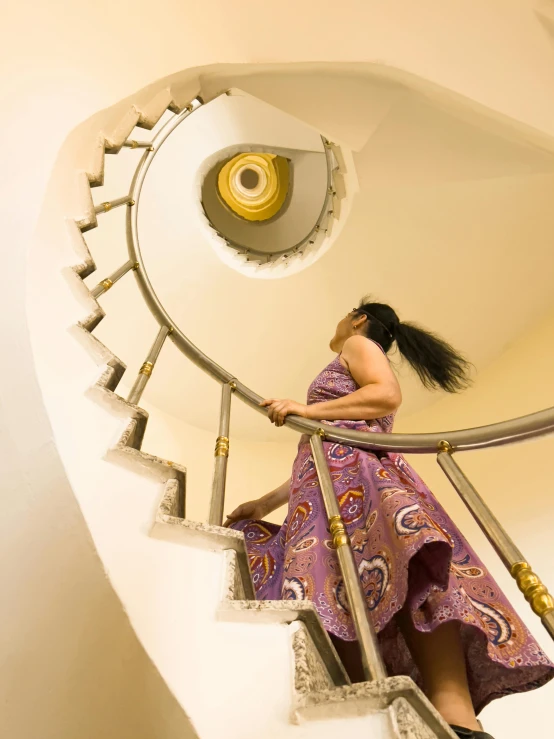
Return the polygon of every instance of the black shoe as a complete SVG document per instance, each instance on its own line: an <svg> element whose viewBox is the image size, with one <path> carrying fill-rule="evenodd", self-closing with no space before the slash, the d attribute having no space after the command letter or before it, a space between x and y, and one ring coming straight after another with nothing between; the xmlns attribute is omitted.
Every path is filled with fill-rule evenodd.
<svg viewBox="0 0 554 739"><path fill-rule="evenodd" d="M450 725L450 727L459 738L460 739L494 739L491 735L485 732L472 730L462 727L455 725Z"/></svg>

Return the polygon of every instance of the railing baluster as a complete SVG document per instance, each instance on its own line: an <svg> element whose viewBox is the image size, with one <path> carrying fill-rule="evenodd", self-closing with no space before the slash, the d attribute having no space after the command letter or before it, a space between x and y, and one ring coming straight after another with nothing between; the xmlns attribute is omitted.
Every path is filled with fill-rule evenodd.
<svg viewBox="0 0 554 739"><path fill-rule="evenodd" d="M221 405L218 437L216 441L214 471L209 517L209 523L213 525L222 526L223 520L227 467L229 451L230 414L232 393L236 387L235 383L232 381L222 386Z"/></svg>
<svg viewBox="0 0 554 739"><path fill-rule="evenodd" d="M106 292L122 277L129 271L138 269L139 265L138 262L134 262L133 260L129 260L123 265L108 277L101 281L96 287L91 290L91 293L94 298L98 298L101 295Z"/></svg>
<svg viewBox="0 0 554 739"><path fill-rule="evenodd" d="M123 145L124 147L133 149L140 148L146 148L150 150L154 149L151 142L142 141L138 141L129 139L125 141Z"/></svg>
<svg viewBox="0 0 554 739"><path fill-rule="evenodd" d="M438 462L455 489L516 582L535 614L539 616L550 636L554 639L554 600L538 576L534 573L521 552L513 542L475 488L452 457L453 449L449 442L443 440L439 445Z"/></svg>
<svg viewBox="0 0 554 739"><path fill-rule="evenodd" d="M137 377L127 399L129 403L138 404L147 383L151 375L157 359L167 335L171 333L173 329L166 326L162 326L159 331L145 362L142 364Z"/></svg>
<svg viewBox="0 0 554 739"><path fill-rule="evenodd" d="M311 448L330 526L330 530L337 553L352 617L360 647L364 674L367 680L380 680L386 678L386 672L379 648L376 634L371 623L349 539L340 511L326 459L323 443L324 432L321 430L310 437Z"/></svg>
<svg viewBox="0 0 554 739"><path fill-rule="evenodd" d="M107 201L99 205L95 206L95 213L98 214L104 213L121 206L127 204L125 205L132 206L136 204L132 197L129 195L124 197L115 199L111 201Z"/></svg>

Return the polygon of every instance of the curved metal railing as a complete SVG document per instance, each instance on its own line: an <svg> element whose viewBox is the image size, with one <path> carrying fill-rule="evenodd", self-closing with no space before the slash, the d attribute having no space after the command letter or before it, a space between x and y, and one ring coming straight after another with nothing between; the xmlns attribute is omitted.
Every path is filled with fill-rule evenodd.
<svg viewBox="0 0 554 739"><path fill-rule="evenodd" d="M363 432L343 429L294 416L287 417L286 425L297 432L308 434L330 525L330 531L338 554L361 650L366 677L376 679L386 676L358 576L345 525L341 517L326 460L324 441L344 444L367 450L403 453L436 453L439 464L517 583L533 610L541 619L550 636L554 639L554 601L543 584L453 458L453 453L516 443L554 432L554 407L517 418L474 428L431 433L407 434ZM129 261L92 290L93 297L99 297L128 271L134 271L141 292L160 329L129 395L129 402L138 403L154 368L156 360L168 335L184 355L222 385L221 415L215 453L216 459L209 522L216 525L222 524L229 437L231 398L233 393L258 412L268 414L260 405L262 398L196 347L174 323L159 299L148 277L141 252L138 231L138 211L142 187L148 170L161 146L173 131L204 103L198 97L182 112L177 114L148 142L125 142L127 147L145 149L133 177L128 195L95 208L98 214L123 205L128 205L126 224ZM326 142L326 152L332 145ZM332 197L328 187L327 198Z"/></svg>

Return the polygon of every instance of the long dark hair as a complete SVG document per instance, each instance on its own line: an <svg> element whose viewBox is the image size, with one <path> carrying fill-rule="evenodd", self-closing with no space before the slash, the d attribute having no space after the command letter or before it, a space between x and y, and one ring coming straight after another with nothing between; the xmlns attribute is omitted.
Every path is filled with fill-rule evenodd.
<svg viewBox="0 0 554 739"><path fill-rule="evenodd" d="M412 323L401 322L395 311L387 304L376 302L366 296L356 310L356 315L364 315L369 319L365 324L367 337L380 344L384 351L388 352L395 341L401 354L409 363L418 375L424 386L429 389L441 388L446 391L452 393L465 389L471 382L469 375L471 364L450 345L438 336Z"/></svg>

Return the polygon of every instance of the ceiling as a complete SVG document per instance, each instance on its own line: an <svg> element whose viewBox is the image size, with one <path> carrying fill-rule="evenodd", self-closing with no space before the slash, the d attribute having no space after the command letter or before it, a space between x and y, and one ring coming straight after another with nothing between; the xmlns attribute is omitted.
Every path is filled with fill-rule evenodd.
<svg viewBox="0 0 554 739"><path fill-rule="evenodd" d="M353 105L333 106L334 120L326 106L325 135L331 126L339 143L352 145L360 189L353 202L349 217L332 248L307 270L282 279L268 281L249 278L224 265L213 250L197 217L190 190L183 187L183 165L167 172L147 190L141 202L140 235L142 251L151 282L172 319L198 347L261 395L302 400L313 377L334 357L327 346L338 320L368 292L393 305L402 319L416 321L442 335L468 356L479 372L552 305L554 156L489 130L466 114L463 121L413 92L358 78ZM189 362L168 341L146 391L148 404L206 430L216 428L219 400L218 386ZM129 275L100 300L109 315L95 331L129 366L126 382L129 387L156 333L156 325L142 302L134 280ZM123 208L104 217L100 227L85 236L100 269L90 280L92 284L125 261ZM291 431L273 429L266 419L236 402L232 422L232 435L260 440L283 440ZM105 186L94 193L97 202L125 193L137 156L125 150L108 161ZM403 414L419 411L439 397L424 390L394 354L392 360L400 375L404 394ZM327 75L324 84L351 90L351 81ZM175 146L176 162L183 145L174 133L163 147ZM186 136L186 120L177 130Z"/></svg>

